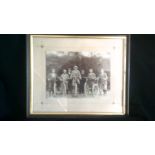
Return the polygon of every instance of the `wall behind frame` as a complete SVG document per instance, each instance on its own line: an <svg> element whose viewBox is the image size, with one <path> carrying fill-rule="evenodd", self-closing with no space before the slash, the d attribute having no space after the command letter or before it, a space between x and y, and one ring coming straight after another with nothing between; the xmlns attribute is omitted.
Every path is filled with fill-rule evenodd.
<svg viewBox="0 0 155 155"><path fill-rule="evenodd" d="M28 120L26 117L26 35L21 35L15 34L17 35L0 35L0 120L12 120L16 121L23 120ZM154 99L155 81L154 83L155 75L154 71L155 67L155 60L154 62L155 54L155 35L131 35L131 56L130 89L130 116L122 118L118 117L112 118L102 118L104 117L93 118L90 120L155 120L155 103ZM54 118L51 120L67 120L64 118ZM84 119L80 118L76 120L89 120L89 118ZM75 120L73 119L66 119L69 120Z"/></svg>

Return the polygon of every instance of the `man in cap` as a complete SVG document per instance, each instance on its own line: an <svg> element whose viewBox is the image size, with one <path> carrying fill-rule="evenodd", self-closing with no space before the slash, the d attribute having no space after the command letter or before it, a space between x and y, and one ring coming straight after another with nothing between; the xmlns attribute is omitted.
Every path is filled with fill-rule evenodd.
<svg viewBox="0 0 155 155"><path fill-rule="evenodd" d="M80 85L81 74L79 70L78 71L78 66L74 66L72 72L71 73L71 77L70 77L72 80L72 86L75 87L75 91L74 94L76 95L78 90L77 90L79 83Z"/></svg>

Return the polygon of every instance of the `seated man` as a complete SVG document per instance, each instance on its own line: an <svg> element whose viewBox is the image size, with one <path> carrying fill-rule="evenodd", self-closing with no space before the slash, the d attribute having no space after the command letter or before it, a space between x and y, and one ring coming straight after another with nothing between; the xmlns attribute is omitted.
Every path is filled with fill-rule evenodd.
<svg viewBox="0 0 155 155"><path fill-rule="evenodd" d="M52 69L48 76L47 75L47 80L48 84L47 87L49 88L47 88L49 92L49 96L51 96L51 94L56 94L56 83L57 75L55 71L55 69Z"/></svg>
<svg viewBox="0 0 155 155"><path fill-rule="evenodd" d="M102 68L101 71L101 72L99 76L99 85L100 93L103 94L103 93L106 94L107 90L108 77L106 73Z"/></svg>

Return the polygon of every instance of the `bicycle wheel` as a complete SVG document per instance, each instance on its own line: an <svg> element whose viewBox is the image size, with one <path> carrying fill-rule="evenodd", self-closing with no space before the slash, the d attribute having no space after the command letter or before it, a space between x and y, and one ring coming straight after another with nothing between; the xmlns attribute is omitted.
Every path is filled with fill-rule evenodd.
<svg viewBox="0 0 155 155"><path fill-rule="evenodd" d="M99 93L99 87L96 85L94 85L92 91L93 95L98 95Z"/></svg>
<svg viewBox="0 0 155 155"><path fill-rule="evenodd" d="M84 88L84 93L86 96L89 95L89 87L87 83L85 83Z"/></svg>

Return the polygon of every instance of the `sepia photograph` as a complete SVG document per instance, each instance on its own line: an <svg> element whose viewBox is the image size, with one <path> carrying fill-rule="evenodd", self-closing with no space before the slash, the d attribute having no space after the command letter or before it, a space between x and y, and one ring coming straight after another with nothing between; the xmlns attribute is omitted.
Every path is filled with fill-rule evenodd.
<svg viewBox="0 0 155 155"><path fill-rule="evenodd" d="M80 35L30 35L30 89L31 87L30 94L29 110L30 115L51 115L57 114L88 115L122 115L126 114L126 64L127 42L127 36L115 36Z"/></svg>

